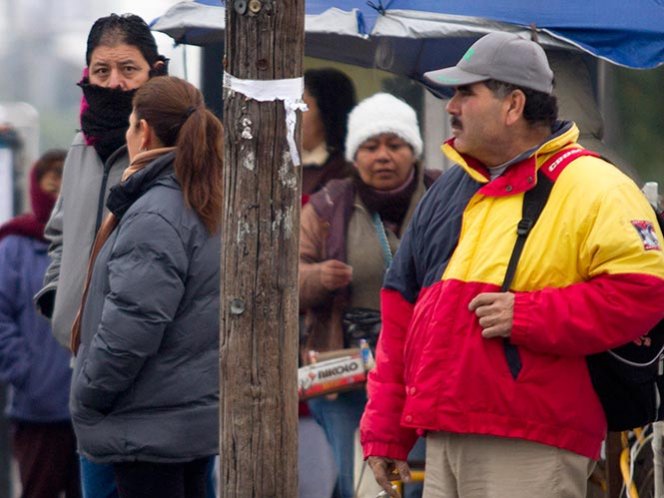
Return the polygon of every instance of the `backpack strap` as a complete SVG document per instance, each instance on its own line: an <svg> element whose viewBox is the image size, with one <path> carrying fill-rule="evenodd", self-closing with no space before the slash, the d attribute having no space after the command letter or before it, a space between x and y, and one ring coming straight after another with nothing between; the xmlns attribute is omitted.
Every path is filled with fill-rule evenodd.
<svg viewBox="0 0 664 498"><path fill-rule="evenodd" d="M537 221L547 201L553 186L553 181L539 170L537 184L531 189L525 192L522 209L522 217L517 226L517 237L508 265L501 289L501 293L509 290L515 274L517 264L523 250L527 237Z"/></svg>
<svg viewBox="0 0 664 498"><path fill-rule="evenodd" d="M500 292L507 292L512 284L518 262L522 253L527 238L538 219L546 204L555 181L567 165L580 156L598 156L597 154L582 148L568 148L560 151L547 160L537 171L537 182L535 186L524 193L522 212L522 217L517 226L517 238L512 252ZM511 374L516 379L522 367L518 349L510 341L508 337L503 340L504 351Z"/></svg>

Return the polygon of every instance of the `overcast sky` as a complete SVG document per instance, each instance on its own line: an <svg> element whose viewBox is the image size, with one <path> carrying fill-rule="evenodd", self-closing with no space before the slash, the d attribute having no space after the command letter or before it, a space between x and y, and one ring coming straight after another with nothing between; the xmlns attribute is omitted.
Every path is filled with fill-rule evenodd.
<svg viewBox="0 0 664 498"><path fill-rule="evenodd" d="M44 49L57 51L59 55L78 63L83 61L85 50L85 40L92 24L97 18L113 13L133 13L140 16L149 23L181 0L87 0L0 0L0 54L12 49L13 40L27 36L38 36L40 32L48 30L54 34L55 46ZM161 53L169 57L173 56L173 42L171 38L160 33L155 33Z"/></svg>
<svg viewBox="0 0 664 498"><path fill-rule="evenodd" d="M182 0L93 0L88 2L90 12L86 13L86 23L87 27L82 33L83 41L87 36L87 31L95 19L110 14L111 12L120 13L132 13L140 16L149 23L162 14L171 6ZM160 33L155 33L155 37L159 44L160 51L169 57L173 57L173 40L169 37ZM73 0L74 3L80 5L80 0ZM51 2L54 0L38 0L44 2ZM79 44L82 50L84 48L84 44Z"/></svg>

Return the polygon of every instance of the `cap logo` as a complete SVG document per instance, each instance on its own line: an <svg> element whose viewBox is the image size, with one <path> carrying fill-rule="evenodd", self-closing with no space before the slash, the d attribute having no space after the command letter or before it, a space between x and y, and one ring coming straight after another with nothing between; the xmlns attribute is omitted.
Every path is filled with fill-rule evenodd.
<svg viewBox="0 0 664 498"><path fill-rule="evenodd" d="M474 56L475 52L474 48L472 47L470 47L466 52L462 58L464 60L467 62L469 62L472 57Z"/></svg>
<svg viewBox="0 0 664 498"><path fill-rule="evenodd" d="M450 78L440 75L435 78L439 81L444 84L454 84L459 82L459 79L455 78Z"/></svg>

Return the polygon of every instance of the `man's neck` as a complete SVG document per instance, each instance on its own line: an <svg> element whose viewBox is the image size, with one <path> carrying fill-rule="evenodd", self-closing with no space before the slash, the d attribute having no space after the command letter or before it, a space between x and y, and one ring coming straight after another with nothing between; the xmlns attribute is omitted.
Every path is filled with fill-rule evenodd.
<svg viewBox="0 0 664 498"><path fill-rule="evenodd" d="M552 132L551 128L544 126L528 127L514 137L501 149L496 151L494 155L483 162L488 168L501 167L524 152L533 148L541 144L548 139Z"/></svg>

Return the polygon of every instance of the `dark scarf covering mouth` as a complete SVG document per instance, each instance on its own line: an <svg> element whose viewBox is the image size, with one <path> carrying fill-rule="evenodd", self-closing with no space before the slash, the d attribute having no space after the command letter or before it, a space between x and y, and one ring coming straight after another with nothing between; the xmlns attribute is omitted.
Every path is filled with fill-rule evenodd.
<svg viewBox="0 0 664 498"><path fill-rule="evenodd" d="M409 208L412 197L416 189L419 165L420 164L416 163L410 176L404 185L392 190L378 190L371 187L362 181L356 169L353 175L353 181L356 187L360 199L371 212L377 212L383 221L390 224L394 224L399 228Z"/></svg>
<svg viewBox="0 0 664 498"><path fill-rule="evenodd" d="M85 102L82 106L81 117L81 128L86 137L87 144L93 145L103 163L116 150L125 144L125 135L129 124L128 120L132 110L132 101L136 90L125 90L107 88L90 84L88 78L84 77L77 85L82 89Z"/></svg>

